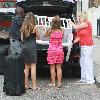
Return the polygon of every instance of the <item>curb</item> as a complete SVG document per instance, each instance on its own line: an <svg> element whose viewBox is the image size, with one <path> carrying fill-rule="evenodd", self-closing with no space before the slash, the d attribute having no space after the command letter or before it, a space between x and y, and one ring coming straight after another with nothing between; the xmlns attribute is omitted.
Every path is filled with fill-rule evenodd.
<svg viewBox="0 0 100 100"><path fill-rule="evenodd" d="M94 36L95 38L100 39L100 36Z"/></svg>
<svg viewBox="0 0 100 100"><path fill-rule="evenodd" d="M95 78L95 83L98 88L100 88L100 78L99 75L100 75L100 73L99 73L100 71L98 71L98 69L99 67L98 67L99 65L96 64L96 62L94 66L95 66L95 70L94 70L94 73L95 75L94 75L94 78ZM97 66L97 67L96 66Z"/></svg>
<svg viewBox="0 0 100 100"><path fill-rule="evenodd" d="M98 88L100 88L100 80L97 79L95 75L95 83Z"/></svg>
<svg viewBox="0 0 100 100"><path fill-rule="evenodd" d="M100 82L96 80L96 85L99 89L100 87Z"/></svg>
<svg viewBox="0 0 100 100"><path fill-rule="evenodd" d="M100 36L96 35L98 36L94 36L95 46L96 46L95 50L95 54L94 57L95 55L94 59L95 57L94 62L94 71L95 83L98 88L100 88L100 60L99 62L100 58L100 54L99 56L100 52L99 54L100 49L99 51L100 47L100 44L99 46L100 40Z"/></svg>

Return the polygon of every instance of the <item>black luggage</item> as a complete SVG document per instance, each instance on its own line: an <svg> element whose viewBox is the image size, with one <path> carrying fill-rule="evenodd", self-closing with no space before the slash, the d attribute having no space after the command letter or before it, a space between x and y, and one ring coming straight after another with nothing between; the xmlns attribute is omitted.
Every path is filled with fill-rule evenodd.
<svg viewBox="0 0 100 100"><path fill-rule="evenodd" d="M7 45L0 45L0 75L4 73L5 61L5 56L7 56L8 52L8 50Z"/></svg>
<svg viewBox="0 0 100 100"><path fill-rule="evenodd" d="M19 54L14 54L16 55L10 55L6 57L6 65L4 73L4 82L3 91L8 95L16 96L20 96L21 94L25 92L24 81L24 66L22 58Z"/></svg>
<svg viewBox="0 0 100 100"><path fill-rule="evenodd" d="M4 38L0 38L0 75L3 74L4 74L5 60L5 56L9 55L8 54L9 42L9 38L3 39Z"/></svg>

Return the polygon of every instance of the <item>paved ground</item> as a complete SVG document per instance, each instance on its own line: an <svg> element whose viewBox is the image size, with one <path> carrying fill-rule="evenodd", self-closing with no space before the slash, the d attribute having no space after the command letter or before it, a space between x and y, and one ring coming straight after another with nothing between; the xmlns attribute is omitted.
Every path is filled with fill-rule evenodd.
<svg viewBox="0 0 100 100"><path fill-rule="evenodd" d="M0 100L100 100L100 89L96 87L98 86L94 85L82 85L76 84L76 81L79 79L75 78L63 78L63 87L60 89L48 87L48 82L49 84L50 80L48 76L46 76L46 74L42 77L41 77L43 73L39 75L41 76L37 78L38 85L43 88L41 89L43 90L39 90L35 91L29 90L24 94L21 96L7 96L2 92L3 80L3 76L0 76Z"/></svg>

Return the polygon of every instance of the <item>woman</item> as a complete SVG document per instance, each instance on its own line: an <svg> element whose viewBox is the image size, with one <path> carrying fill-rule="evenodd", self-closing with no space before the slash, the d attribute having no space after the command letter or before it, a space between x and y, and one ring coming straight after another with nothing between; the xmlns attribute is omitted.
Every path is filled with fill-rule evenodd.
<svg viewBox="0 0 100 100"><path fill-rule="evenodd" d="M77 30L77 36L75 40L74 39L74 43L77 43L79 40L79 43L81 47L81 55L80 59L81 73L81 80L78 82L83 83L91 84L95 83L93 69L93 52L94 44L92 36L92 27L90 22L88 21L87 14L86 12L80 12L82 13L78 13L78 22L79 22L76 26L72 21L71 23L73 28Z"/></svg>
<svg viewBox="0 0 100 100"><path fill-rule="evenodd" d="M36 83L36 70L37 56L36 41L36 36L38 40L39 38L39 37L37 29L35 25L35 18L32 12L30 12L26 14L23 24L21 28L21 34L22 32L21 37L23 42L23 46L22 55L24 60L25 66L24 72L25 74L25 88L28 89L29 89L28 77L29 73L29 69L31 69L31 74L32 84L32 88L33 90L36 89L34 90L38 89Z"/></svg>
<svg viewBox="0 0 100 100"><path fill-rule="evenodd" d="M21 34L20 29L22 25L23 21L23 19L25 16L24 9L20 7L16 7L15 12L16 15L14 19L12 20L10 34L10 48L9 53L14 55L15 54L17 53L20 54L22 50L21 47Z"/></svg>
<svg viewBox="0 0 100 100"><path fill-rule="evenodd" d="M47 59L49 65L50 63L50 67L51 79L51 83L48 85L51 86L55 87L55 82L56 74L55 67L57 70L57 76L58 82L57 86L59 89L62 85L61 81L62 79L62 71L61 66L63 62L64 56L64 54L62 44L63 32L61 28L60 27L60 18L59 16L55 16L52 20L52 24L50 29L46 32L45 36L50 36L50 42L48 50L47 54L48 52Z"/></svg>

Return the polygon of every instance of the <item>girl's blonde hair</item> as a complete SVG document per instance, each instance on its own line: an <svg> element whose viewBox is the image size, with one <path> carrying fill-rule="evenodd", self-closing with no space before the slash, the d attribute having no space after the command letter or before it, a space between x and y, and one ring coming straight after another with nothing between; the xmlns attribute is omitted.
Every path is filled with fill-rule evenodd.
<svg viewBox="0 0 100 100"><path fill-rule="evenodd" d="M23 38L25 38L29 36L30 36L31 32L33 32L33 30L36 24L35 23L35 17L33 13L32 12L28 12L30 13L27 13L24 19L23 24L20 31L21 31Z"/></svg>
<svg viewBox="0 0 100 100"><path fill-rule="evenodd" d="M61 25L60 21L60 17L58 15L56 16L52 19L52 26L51 24L52 29L60 29L60 25Z"/></svg>
<svg viewBox="0 0 100 100"><path fill-rule="evenodd" d="M83 22L84 21L88 18L88 16L87 12L78 12L77 16L80 16Z"/></svg>

